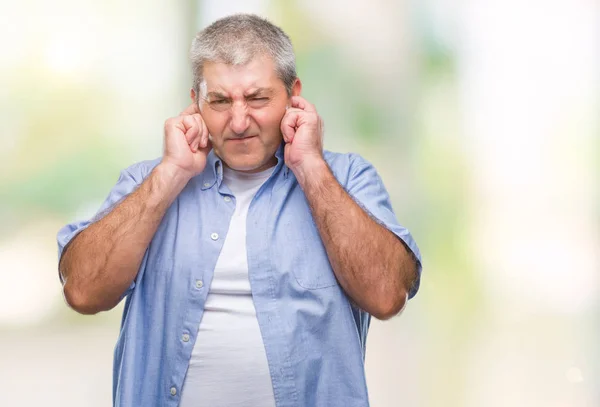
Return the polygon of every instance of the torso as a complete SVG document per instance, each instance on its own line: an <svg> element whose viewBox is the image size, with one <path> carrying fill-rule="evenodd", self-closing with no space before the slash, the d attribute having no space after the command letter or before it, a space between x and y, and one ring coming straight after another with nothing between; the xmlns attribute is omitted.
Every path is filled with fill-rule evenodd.
<svg viewBox="0 0 600 407"><path fill-rule="evenodd" d="M246 244L246 226L248 209L253 198L260 187L269 177L274 168L255 174L246 174L223 168L223 182L231 191L234 197L223 199L235 199L236 208L231 220L225 241L217 262L186 376L180 406L185 407L251 406L270 407L275 406L272 384L263 341L258 323L249 280Z"/></svg>

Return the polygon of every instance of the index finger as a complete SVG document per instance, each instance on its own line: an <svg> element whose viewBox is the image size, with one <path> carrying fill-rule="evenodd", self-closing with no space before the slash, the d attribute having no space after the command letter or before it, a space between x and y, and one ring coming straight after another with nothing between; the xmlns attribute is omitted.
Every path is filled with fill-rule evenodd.
<svg viewBox="0 0 600 407"><path fill-rule="evenodd" d="M180 115L187 115L200 114L200 112L198 106L195 102L192 102L185 110L180 113Z"/></svg>
<svg viewBox="0 0 600 407"><path fill-rule="evenodd" d="M305 99L299 96L292 96L291 99L291 103L292 107L298 108L303 110L305 111L316 112L316 108L310 103Z"/></svg>

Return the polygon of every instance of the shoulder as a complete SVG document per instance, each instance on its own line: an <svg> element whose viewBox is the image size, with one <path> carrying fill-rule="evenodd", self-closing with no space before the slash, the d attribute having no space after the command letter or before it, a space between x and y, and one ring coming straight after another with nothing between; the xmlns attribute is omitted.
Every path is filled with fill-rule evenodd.
<svg viewBox="0 0 600 407"><path fill-rule="evenodd" d="M346 185L350 179L361 170L368 167L372 167L371 163L359 154L355 153L339 153L326 150L324 152L324 157L327 163L334 175L342 185Z"/></svg>
<svg viewBox="0 0 600 407"><path fill-rule="evenodd" d="M142 182L152 171L160 162L161 158L159 158L137 162L131 165L122 171L129 176L138 184Z"/></svg>
<svg viewBox="0 0 600 407"><path fill-rule="evenodd" d="M326 161L332 170L350 170L359 169L366 166L371 166L371 163L359 154L355 153L341 153L324 150L324 157Z"/></svg>

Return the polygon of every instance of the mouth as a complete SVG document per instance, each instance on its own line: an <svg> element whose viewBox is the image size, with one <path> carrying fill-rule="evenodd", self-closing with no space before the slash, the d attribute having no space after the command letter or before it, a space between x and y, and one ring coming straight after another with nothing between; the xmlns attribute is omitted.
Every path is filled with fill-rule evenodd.
<svg viewBox="0 0 600 407"><path fill-rule="evenodd" d="M229 141L239 143L246 142L256 137L254 134L253 136L239 137L231 138L227 140Z"/></svg>

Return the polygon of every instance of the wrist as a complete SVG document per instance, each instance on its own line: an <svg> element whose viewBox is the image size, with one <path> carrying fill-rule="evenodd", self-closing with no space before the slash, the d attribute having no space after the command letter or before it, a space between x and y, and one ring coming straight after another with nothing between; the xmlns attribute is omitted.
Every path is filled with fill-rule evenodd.
<svg viewBox="0 0 600 407"><path fill-rule="evenodd" d="M295 175L300 185L303 187L311 182L318 182L325 176L330 172L329 168L325 160L321 157L315 157L310 159L306 159L299 165L291 169Z"/></svg>
<svg viewBox="0 0 600 407"><path fill-rule="evenodd" d="M192 176L189 172L184 170L180 167L174 164L170 163L166 161L162 161L155 167L154 171L161 182L177 185L185 186Z"/></svg>
<svg viewBox="0 0 600 407"><path fill-rule="evenodd" d="M188 173L177 166L167 162L161 162L152 170L151 194L156 197L158 201L162 201L165 197L171 203L186 185L192 177Z"/></svg>

